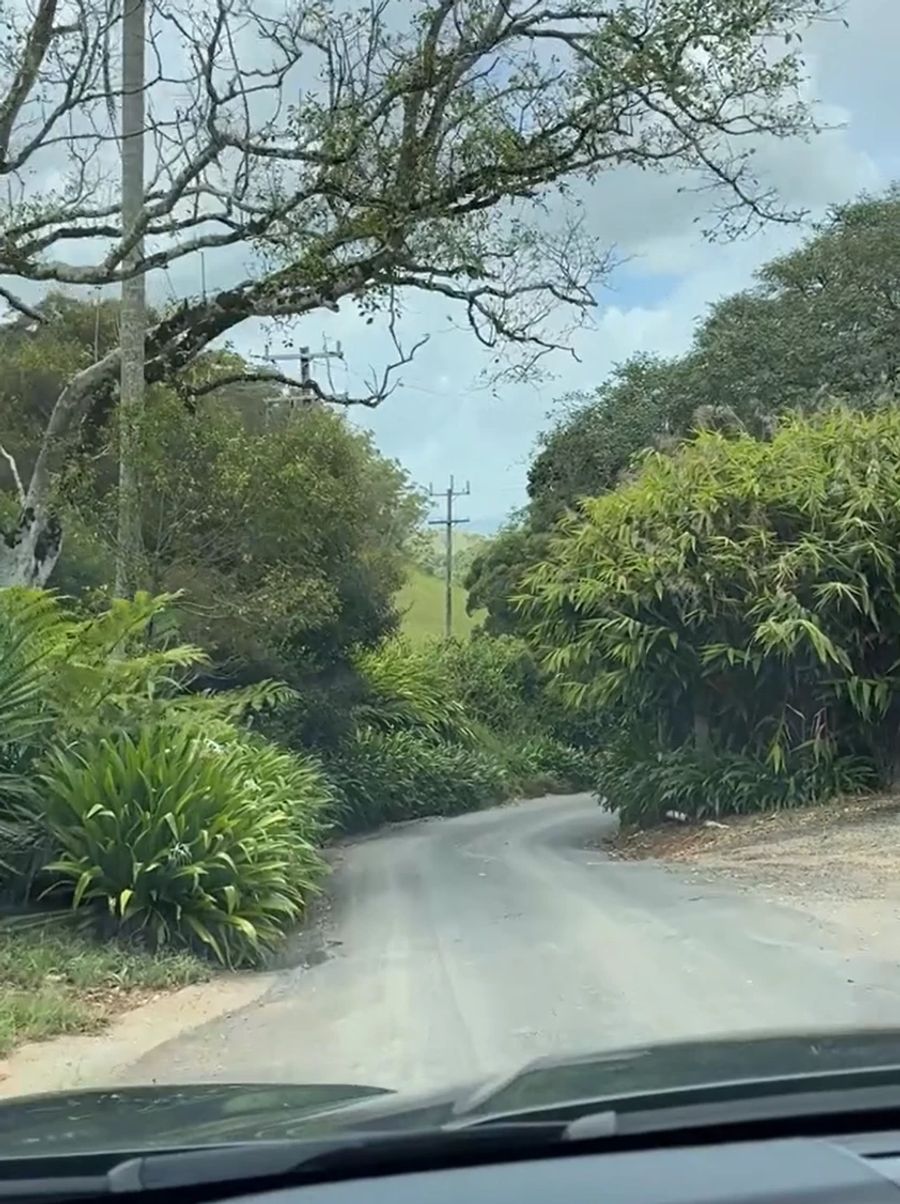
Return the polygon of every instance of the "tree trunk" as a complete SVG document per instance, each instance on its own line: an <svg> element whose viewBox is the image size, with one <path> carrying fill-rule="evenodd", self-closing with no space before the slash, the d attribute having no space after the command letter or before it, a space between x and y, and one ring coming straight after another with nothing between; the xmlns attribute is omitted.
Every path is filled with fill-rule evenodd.
<svg viewBox="0 0 900 1204"><path fill-rule="evenodd" d="M62 545L62 531L59 521L52 515L26 505L21 512L15 526L0 537L0 588L12 586L45 586L58 560Z"/></svg>
<svg viewBox="0 0 900 1204"><path fill-rule="evenodd" d="M693 732L695 749L703 756L710 751L710 724L709 717L698 704L695 704L693 719Z"/></svg>

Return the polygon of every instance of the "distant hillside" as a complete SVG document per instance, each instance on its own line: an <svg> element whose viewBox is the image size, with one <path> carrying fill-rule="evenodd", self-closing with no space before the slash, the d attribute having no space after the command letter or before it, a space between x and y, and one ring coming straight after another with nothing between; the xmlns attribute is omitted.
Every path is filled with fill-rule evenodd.
<svg viewBox="0 0 900 1204"><path fill-rule="evenodd" d="M401 630L413 643L420 643L434 637L441 638L444 634L444 616L445 596L443 579L428 573L418 566L412 566L408 581L398 594L398 607L402 615ZM466 592L461 585L453 585L453 635L460 637L466 636L481 619L482 615L469 616L466 612Z"/></svg>
<svg viewBox="0 0 900 1204"><path fill-rule="evenodd" d="M413 554L414 562L425 572L443 578L445 570L445 534L443 528L437 526L424 528L417 538ZM473 560L489 541L489 536L457 527L454 532L453 541L453 576L455 581L461 584L465 578Z"/></svg>

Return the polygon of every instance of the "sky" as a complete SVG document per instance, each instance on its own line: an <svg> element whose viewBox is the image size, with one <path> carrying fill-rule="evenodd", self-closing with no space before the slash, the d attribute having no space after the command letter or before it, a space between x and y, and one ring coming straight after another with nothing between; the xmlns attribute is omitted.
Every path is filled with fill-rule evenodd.
<svg viewBox="0 0 900 1204"><path fill-rule="evenodd" d="M349 409L348 420L371 431L381 452L401 462L417 485L445 489L450 476L471 483L471 493L457 508L474 530L492 531L525 500L526 470L537 439L559 399L574 391L593 389L618 362L638 352L674 355L688 347L693 329L713 302L751 284L755 268L808 236L809 226L769 226L752 237L726 243L704 241L700 227L705 201L684 191L685 178L620 168L603 173L582 193L585 220L603 245L612 249L620 263L598 291L590 326L577 332L571 343L576 355L558 352L544 360L541 378L488 391L478 380L486 362L474 335L448 320L448 302L420 293L409 298L400 332L408 345L427 333L429 341L398 377L403 382L378 410ZM806 37L807 94L825 131L807 144L795 141L761 146L756 168L788 207L808 210L812 222L834 204L866 191L880 191L900 176L900 76L895 65L900 39L900 0L845 0L845 20L817 25ZM317 379L339 392L366 393L368 379L394 357L379 323L368 325L353 306L334 314L315 315L287 330L266 331L261 323L246 323L231 334L231 345L248 357L295 352L304 343L315 350L341 342L344 360L315 363ZM197 292L198 263L183 259L167 273L155 273L148 286L154 303ZM210 288L221 287L246 274L241 253L208 266ZM39 285L20 288L24 297L37 299ZM97 251L90 245L83 253L92 261ZM48 187L46 173L37 183Z"/></svg>
<svg viewBox="0 0 900 1204"><path fill-rule="evenodd" d="M525 475L530 454L556 400L570 391L593 388L614 364L639 351L674 354L687 347L693 327L711 303L751 283L754 268L803 239L804 228L770 227L740 242L706 243L696 224L698 201L679 192L683 179L619 170L601 175L585 197L586 211L623 262L599 294L591 328L579 332L573 343L579 359L557 352L545 366L551 379L502 387L495 396L478 385L480 351L469 333L448 328L446 306L427 296L414 299L404 325L410 335L427 330L432 339L400 375L403 383L378 411L352 411L350 420L371 430L381 451L399 460L419 484L445 488L450 474L471 482L471 496L459 503L458 512L471 518L471 529L491 531L525 499ZM805 40L810 95L817 103L821 122L834 127L807 144L782 144L765 155L764 171L788 205L809 209L811 221L832 205L866 190L880 190L900 175L900 141L896 125L900 111L900 76L895 63L900 42L900 0L850 0L843 12L850 28L837 21L814 29ZM291 337L315 349L340 338L346 360L330 365L335 388L359 391L372 366L384 364L385 353L380 334L350 312L307 323ZM260 331L244 329L234 341L239 349L258 354L262 348ZM270 340L275 352L292 349L283 334ZM327 383L323 364L316 373Z"/></svg>

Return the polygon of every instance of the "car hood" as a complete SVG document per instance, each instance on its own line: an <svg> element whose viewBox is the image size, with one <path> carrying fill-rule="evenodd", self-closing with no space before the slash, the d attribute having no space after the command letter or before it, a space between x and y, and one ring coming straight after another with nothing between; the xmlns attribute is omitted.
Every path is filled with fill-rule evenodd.
<svg viewBox="0 0 900 1204"><path fill-rule="evenodd" d="M0 1157L93 1151L145 1151L248 1141L297 1139L351 1131L430 1129L547 1108L559 1114L561 1107L614 1108L681 1090L702 1095L702 1089L732 1084L736 1096L747 1090L747 1084L767 1079L831 1075L876 1068L896 1068L900 1088L900 1030L818 1034L797 1034L652 1044L572 1057L538 1059L508 1077L417 1096L386 1087L352 1084L219 1084L161 1085L73 1091L17 1097L0 1102Z"/></svg>

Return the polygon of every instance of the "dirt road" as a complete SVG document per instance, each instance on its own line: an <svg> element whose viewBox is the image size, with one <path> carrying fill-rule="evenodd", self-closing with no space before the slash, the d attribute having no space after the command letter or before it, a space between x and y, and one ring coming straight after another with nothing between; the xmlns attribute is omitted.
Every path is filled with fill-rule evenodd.
<svg viewBox="0 0 900 1204"><path fill-rule="evenodd" d="M275 1080L354 1081L417 1089L505 1070L543 1053L610 1047L641 1040L786 1027L814 1028L900 1023L900 967L849 951L819 916L761 900L684 868L610 860L594 846L611 822L588 797L542 799L492 811L395 829L343 847L330 885L332 904L325 922L306 939L306 964L281 975L275 987L256 1004L158 1048L132 1065L122 1081Z"/></svg>

